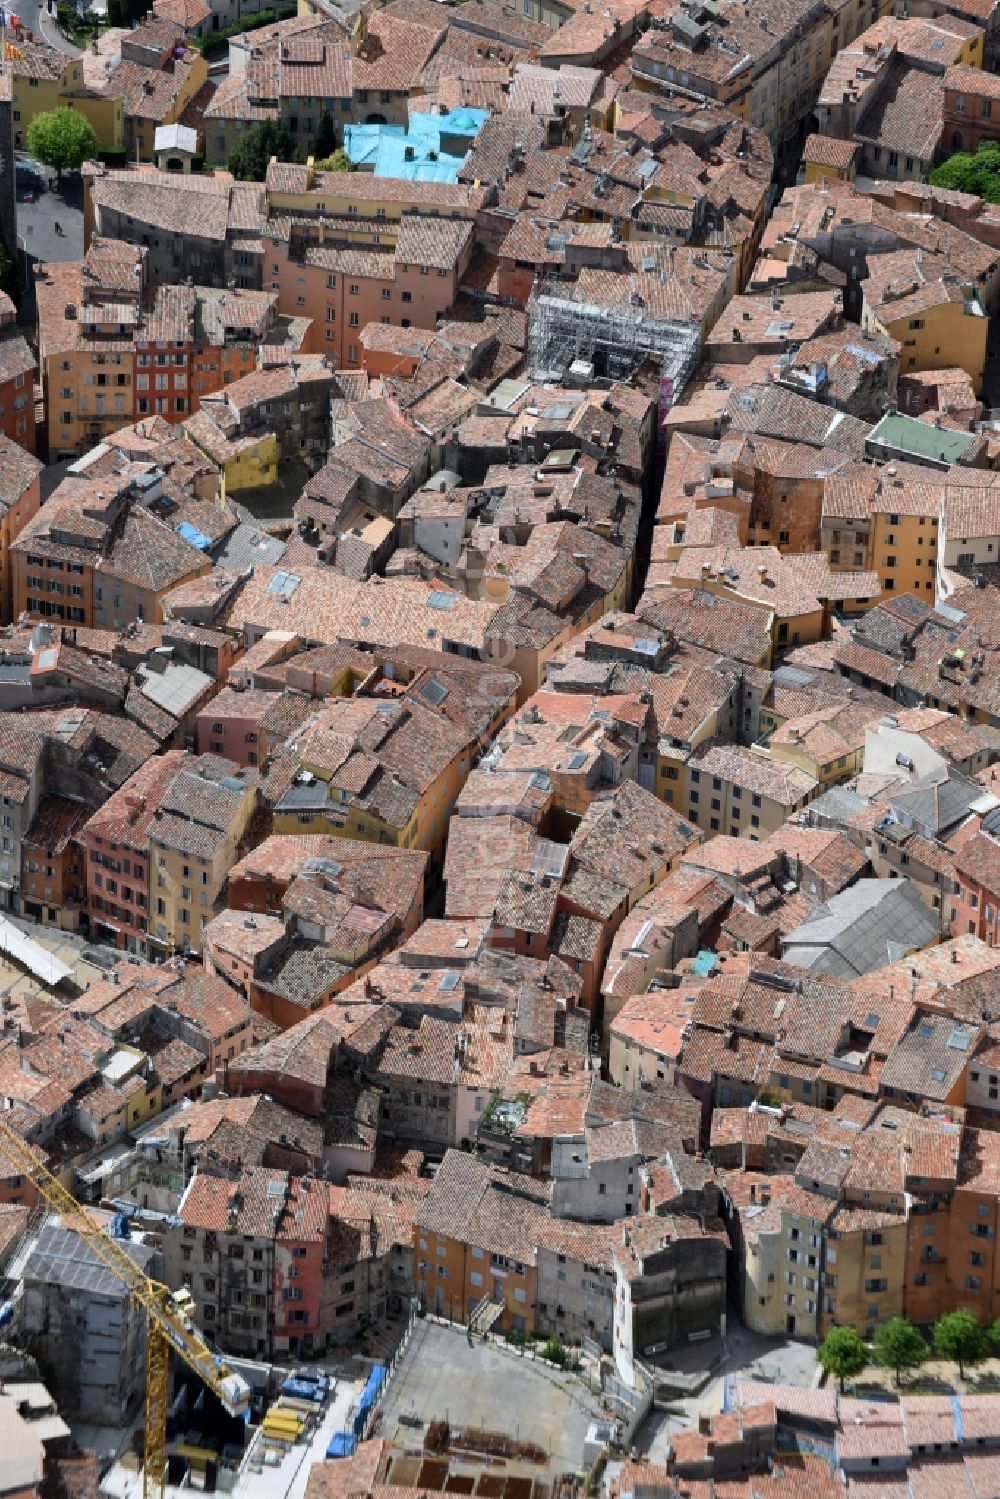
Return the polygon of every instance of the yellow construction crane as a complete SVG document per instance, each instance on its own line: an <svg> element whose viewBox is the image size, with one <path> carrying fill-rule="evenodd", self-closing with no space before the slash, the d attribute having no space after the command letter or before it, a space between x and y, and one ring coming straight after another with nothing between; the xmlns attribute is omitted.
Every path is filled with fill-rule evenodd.
<svg viewBox="0 0 1000 1499"><path fill-rule="evenodd" d="M125 1284L132 1299L143 1307L148 1319L147 1364L145 1404L144 1499L163 1499L167 1464L167 1421L169 1397L169 1360L171 1348L179 1354L232 1416L245 1417L249 1407L249 1386L211 1350L183 1310L184 1302L166 1286L147 1277L123 1247L122 1242L110 1236L89 1214L44 1164L40 1163L33 1148L0 1118L0 1149L17 1162L23 1175L31 1181L50 1208L64 1217L66 1226L74 1230L108 1269Z"/></svg>

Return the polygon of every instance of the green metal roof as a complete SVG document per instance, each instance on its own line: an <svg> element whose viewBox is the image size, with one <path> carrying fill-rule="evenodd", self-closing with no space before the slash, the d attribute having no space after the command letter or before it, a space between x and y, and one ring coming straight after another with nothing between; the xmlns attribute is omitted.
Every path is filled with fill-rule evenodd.
<svg viewBox="0 0 1000 1499"><path fill-rule="evenodd" d="M936 426L894 411L886 414L870 433L868 440L919 457L949 464L959 461L976 439L974 434Z"/></svg>

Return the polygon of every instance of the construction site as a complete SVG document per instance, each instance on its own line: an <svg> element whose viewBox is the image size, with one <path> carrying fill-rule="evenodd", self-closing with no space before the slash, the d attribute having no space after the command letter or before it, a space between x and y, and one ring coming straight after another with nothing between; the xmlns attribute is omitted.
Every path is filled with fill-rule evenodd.
<svg viewBox="0 0 1000 1499"><path fill-rule="evenodd" d="M603 1415L597 1401L576 1374L550 1366L498 1344L467 1337L466 1329L420 1320L384 1396L379 1431L393 1447L388 1483L483 1495L485 1499L541 1499L572 1487L590 1424Z"/></svg>
<svg viewBox="0 0 1000 1499"><path fill-rule="evenodd" d="M680 394L696 369L700 351L699 328L688 322L661 317L634 303L619 308L574 299L572 285L551 280L543 282L528 304L528 363L535 378L541 382L570 383L595 380L627 381L645 360L659 368L661 389L669 388L672 401Z"/></svg>

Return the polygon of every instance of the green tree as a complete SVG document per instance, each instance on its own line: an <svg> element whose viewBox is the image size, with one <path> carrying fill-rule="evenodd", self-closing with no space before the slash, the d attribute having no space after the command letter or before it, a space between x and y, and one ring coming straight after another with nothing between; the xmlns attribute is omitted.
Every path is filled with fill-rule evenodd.
<svg viewBox="0 0 1000 1499"><path fill-rule="evenodd" d="M239 180L254 181L264 181L271 158L284 162L294 162L298 157L295 143L283 125L274 121L268 121L243 132L230 157L228 165L231 173Z"/></svg>
<svg viewBox="0 0 1000 1499"><path fill-rule="evenodd" d="M817 1358L824 1370L839 1378L840 1392L844 1391L845 1378L855 1378L862 1373L868 1362L868 1351L863 1341L852 1326L835 1326L829 1331L817 1352Z"/></svg>
<svg viewBox="0 0 1000 1499"><path fill-rule="evenodd" d="M318 170L337 172L351 172L353 168L349 155L343 148L339 148L325 158L316 160L315 165Z"/></svg>
<svg viewBox="0 0 1000 1499"><path fill-rule="evenodd" d="M44 164L55 169L60 182L64 171L77 169L87 160L97 156L99 145L95 132L89 122L72 108L63 107L54 111L39 113L30 123L27 134L27 145L29 153Z"/></svg>
<svg viewBox="0 0 1000 1499"><path fill-rule="evenodd" d="M977 195L992 203L1000 202L1000 141L984 141L975 153L957 152L930 173L928 180L932 185L948 189Z"/></svg>
<svg viewBox="0 0 1000 1499"><path fill-rule="evenodd" d="M901 1317L897 1317L877 1327L873 1343L874 1360L879 1365L893 1370L895 1382L899 1386L901 1372L905 1369L917 1368L929 1354L928 1345L912 1323Z"/></svg>
<svg viewBox="0 0 1000 1499"><path fill-rule="evenodd" d="M328 109L323 109L320 115L313 141L312 153L316 159L331 157L336 148L336 131L332 115Z"/></svg>
<svg viewBox="0 0 1000 1499"><path fill-rule="evenodd" d="M966 1366L981 1363L989 1354L989 1341L985 1332L971 1311L962 1308L942 1315L935 1324L933 1330L934 1350L941 1358L958 1364L960 1377L964 1379Z"/></svg>

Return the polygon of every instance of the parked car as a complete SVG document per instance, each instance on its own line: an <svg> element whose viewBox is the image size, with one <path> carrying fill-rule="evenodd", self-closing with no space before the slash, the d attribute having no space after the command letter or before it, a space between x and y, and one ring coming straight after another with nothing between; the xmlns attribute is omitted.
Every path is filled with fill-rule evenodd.
<svg viewBox="0 0 1000 1499"><path fill-rule="evenodd" d="M15 168L15 183L17 200L23 202L34 202L45 189L46 183L41 174L33 167L17 162Z"/></svg>

